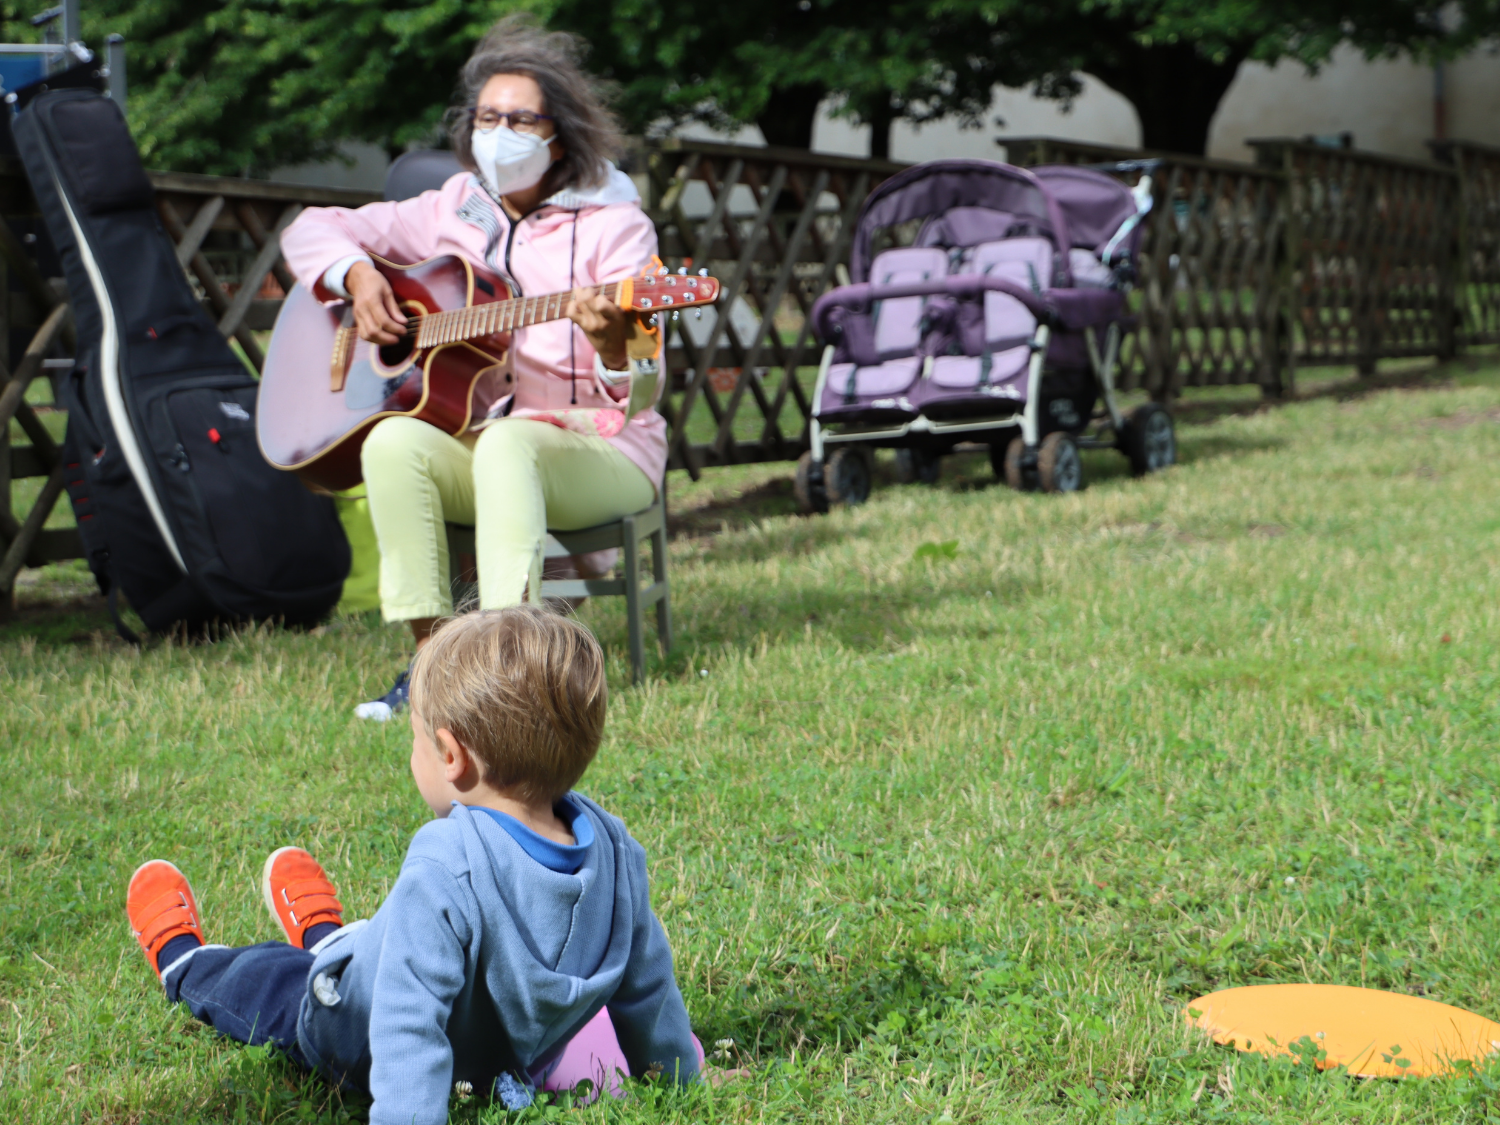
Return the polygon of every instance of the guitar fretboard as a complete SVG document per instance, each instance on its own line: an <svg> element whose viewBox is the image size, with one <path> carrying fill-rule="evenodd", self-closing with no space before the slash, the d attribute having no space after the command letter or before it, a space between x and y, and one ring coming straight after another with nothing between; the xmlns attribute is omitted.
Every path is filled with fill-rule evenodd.
<svg viewBox="0 0 1500 1125"><path fill-rule="evenodd" d="M416 331L415 347L427 348L514 330L538 323L561 319L572 295L570 291L504 300L408 318L408 331ZM620 283L612 282L599 287L599 294L612 301L618 297Z"/></svg>

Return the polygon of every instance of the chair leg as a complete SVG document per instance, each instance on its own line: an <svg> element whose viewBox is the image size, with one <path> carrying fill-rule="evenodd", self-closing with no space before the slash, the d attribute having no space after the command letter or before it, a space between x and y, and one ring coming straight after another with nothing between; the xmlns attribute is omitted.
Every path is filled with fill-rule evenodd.
<svg viewBox="0 0 1500 1125"><path fill-rule="evenodd" d="M622 521L622 548L629 650L632 669L632 682L637 683L644 678L643 614L640 599L639 576L639 544L634 516L626 516Z"/></svg>
<svg viewBox="0 0 1500 1125"><path fill-rule="evenodd" d="M662 586L662 593L656 604L656 614L659 640L663 656L670 652L672 641L670 602L670 588L667 570L667 541L665 523L664 519L661 526L651 534L653 581Z"/></svg>

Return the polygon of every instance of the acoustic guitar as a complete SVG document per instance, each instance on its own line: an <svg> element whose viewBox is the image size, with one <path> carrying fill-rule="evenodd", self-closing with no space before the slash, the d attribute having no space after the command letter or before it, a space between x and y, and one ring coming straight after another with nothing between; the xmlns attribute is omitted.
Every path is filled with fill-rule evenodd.
<svg viewBox="0 0 1500 1125"><path fill-rule="evenodd" d="M405 337L394 345L372 345L357 337L349 303L326 307L301 285L293 287L279 313L265 359L259 393L256 425L261 451L272 466L297 473L313 487L340 491L361 482L360 447L371 428L384 417L414 416L456 436L469 427L477 410L510 393L507 357L514 330L563 317L570 292L514 298L506 281L455 256L441 256L411 265L400 265L372 256L375 268L387 278L408 321ZM674 274L659 266L632 278L599 286L599 293L639 317L716 302L719 282L710 276Z"/></svg>

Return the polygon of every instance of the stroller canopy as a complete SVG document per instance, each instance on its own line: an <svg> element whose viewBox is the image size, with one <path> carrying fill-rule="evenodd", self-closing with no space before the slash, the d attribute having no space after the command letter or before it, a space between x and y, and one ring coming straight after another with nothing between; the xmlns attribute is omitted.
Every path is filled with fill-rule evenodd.
<svg viewBox="0 0 1500 1125"><path fill-rule="evenodd" d="M1099 254L1125 223L1138 212L1132 191L1119 180L1093 169L1063 165L1052 165L1033 168L1032 173L1060 207L1066 218L1071 248L1080 248ZM1137 223L1123 241L1131 256L1135 256L1143 229Z"/></svg>
<svg viewBox="0 0 1500 1125"><path fill-rule="evenodd" d="M945 214L959 207L986 209L1034 222L1040 233L1046 233L1063 253L1073 244L1063 210L1046 185L1029 171L998 162L974 159L956 159L927 162L902 171L884 181L867 197L858 219L850 255L850 278L857 283L868 280L876 231L913 220ZM1129 191L1121 188L1128 201Z"/></svg>

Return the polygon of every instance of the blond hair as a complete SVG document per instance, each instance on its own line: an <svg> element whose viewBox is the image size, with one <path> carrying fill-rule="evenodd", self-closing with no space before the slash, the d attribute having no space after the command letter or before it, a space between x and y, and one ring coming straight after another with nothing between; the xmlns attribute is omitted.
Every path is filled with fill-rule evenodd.
<svg viewBox="0 0 1500 1125"><path fill-rule="evenodd" d="M555 800L575 785L595 756L602 736L608 701L603 656L596 640L583 624L533 605L526 604L456 616L434 632L415 660L411 676L411 705L432 740L445 727L483 764L485 782L527 800Z"/></svg>

